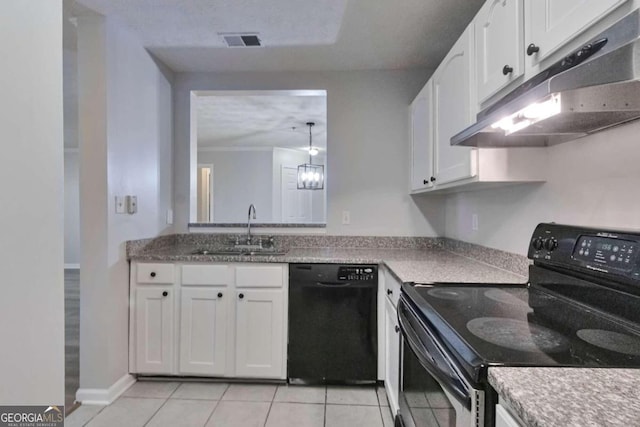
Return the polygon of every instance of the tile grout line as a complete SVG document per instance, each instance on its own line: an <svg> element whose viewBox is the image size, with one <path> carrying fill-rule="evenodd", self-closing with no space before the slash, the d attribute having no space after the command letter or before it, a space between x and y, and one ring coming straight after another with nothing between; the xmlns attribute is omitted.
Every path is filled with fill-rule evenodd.
<svg viewBox="0 0 640 427"><path fill-rule="evenodd" d="M265 427L268 421L271 410L272 409L276 394L277 394L278 385L276 385L276 387L270 403L269 409L263 425Z"/></svg>
<svg viewBox="0 0 640 427"><path fill-rule="evenodd" d="M379 413L381 418L382 426L382 427L386 427L384 425L384 418L382 414L381 398L378 392L378 385L376 385L375 388L376 397L378 402Z"/></svg>
<svg viewBox="0 0 640 427"><path fill-rule="evenodd" d="M103 405L98 412L93 415L92 416L91 418L84 423L83 422L82 427L84 427L86 426L99 414L109 405Z"/></svg>
<svg viewBox="0 0 640 427"><path fill-rule="evenodd" d="M148 425L149 423L158 413L166 404L177 390L177 389L181 387L183 383L181 381L177 386L169 395L162 404L151 416L143 425L143 427Z"/></svg>
<svg viewBox="0 0 640 427"><path fill-rule="evenodd" d="M327 417L327 404L328 386L325 385L325 391L324 408L324 412L323 427L326 427Z"/></svg>
<svg viewBox="0 0 640 427"><path fill-rule="evenodd" d="M211 413L203 425L203 427L207 427L206 426L210 421L215 411L219 405L222 400L223 397L227 391L229 389L230 385L229 383L226 383L226 387L223 392L220 396L219 401L218 399Z"/></svg>

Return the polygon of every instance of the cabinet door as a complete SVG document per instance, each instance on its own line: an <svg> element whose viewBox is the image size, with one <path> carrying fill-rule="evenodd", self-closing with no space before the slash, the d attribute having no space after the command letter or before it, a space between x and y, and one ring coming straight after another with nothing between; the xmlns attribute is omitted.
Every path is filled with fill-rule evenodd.
<svg viewBox="0 0 640 427"><path fill-rule="evenodd" d="M411 105L411 130L412 152L411 185L411 190L415 191L429 188L433 186L431 179L433 175L433 109L432 105L433 99L432 81L430 79L417 96Z"/></svg>
<svg viewBox="0 0 640 427"><path fill-rule="evenodd" d="M524 73L524 37L522 0L488 0L477 14L474 22L475 28L478 99L480 103L484 101L515 80Z"/></svg>
<svg viewBox="0 0 640 427"><path fill-rule="evenodd" d="M393 415L398 413L399 386L400 342L399 327L397 319L397 311L389 298L385 298L385 310L386 316L385 323L386 337L385 335L386 347L385 358L386 362L385 377L385 389Z"/></svg>
<svg viewBox="0 0 640 427"><path fill-rule="evenodd" d="M236 290L236 376L243 377L283 378L285 374L282 370L284 358L284 295L282 290Z"/></svg>
<svg viewBox="0 0 640 427"><path fill-rule="evenodd" d="M174 336L173 332L174 310L174 287L149 286L136 289L135 315L136 329L136 373L170 374L173 370Z"/></svg>
<svg viewBox="0 0 640 427"><path fill-rule="evenodd" d="M473 43L474 35L472 23L461 36L447 55L434 74L433 83L435 146L435 169L436 185L444 184L472 177L476 174L475 153L469 147L453 147L450 143L451 137L473 123L475 119L476 101L473 73L474 66L473 53Z"/></svg>
<svg viewBox="0 0 640 427"><path fill-rule="evenodd" d="M181 293L180 356L180 374L224 375L225 371L227 320L227 302L232 297L225 288L182 288Z"/></svg>
<svg viewBox="0 0 640 427"><path fill-rule="evenodd" d="M607 14L627 0L600 0L596 1L590 0L527 0L527 12L529 31L529 37L525 45L533 44L539 47L539 51L531 57L534 64L542 60L555 51L565 43L586 29L593 23Z"/></svg>

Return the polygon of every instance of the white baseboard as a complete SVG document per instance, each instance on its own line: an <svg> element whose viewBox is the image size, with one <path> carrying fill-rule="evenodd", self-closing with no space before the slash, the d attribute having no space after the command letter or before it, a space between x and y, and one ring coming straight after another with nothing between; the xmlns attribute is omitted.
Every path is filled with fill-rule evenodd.
<svg viewBox="0 0 640 427"><path fill-rule="evenodd" d="M79 389L76 393L76 401L89 405L109 405L114 401L132 385L136 382L136 378L129 374L126 374L107 389Z"/></svg>
<svg viewBox="0 0 640 427"><path fill-rule="evenodd" d="M80 269L80 265L79 263L77 264L64 264L64 269L74 269L78 270Z"/></svg>

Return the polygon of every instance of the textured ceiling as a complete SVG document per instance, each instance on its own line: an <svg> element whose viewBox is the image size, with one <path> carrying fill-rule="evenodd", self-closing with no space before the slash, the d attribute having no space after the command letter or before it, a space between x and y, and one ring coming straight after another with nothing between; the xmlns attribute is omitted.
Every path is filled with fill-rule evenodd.
<svg viewBox="0 0 640 427"><path fill-rule="evenodd" d="M311 121L317 123L312 129L313 145L324 151L326 144L326 96L257 95L205 95L199 94L197 98L197 125L198 147L274 147L293 148L302 150L309 146L309 129L305 123Z"/></svg>
<svg viewBox="0 0 640 427"><path fill-rule="evenodd" d="M123 18L133 30L139 34L144 45L148 47L225 47L218 33L239 32L258 32L265 46L278 46L331 44L336 42L347 0L150 0L81 0L81 3L105 15L116 15Z"/></svg>
<svg viewBox="0 0 640 427"><path fill-rule="evenodd" d="M321 70L435 68L485 0L268 0L73 0L104 15L117 17L133 29L150 52L176 72ZM260 48L222 48L219 32L252 32L258 31L266 47Z"/></svg>

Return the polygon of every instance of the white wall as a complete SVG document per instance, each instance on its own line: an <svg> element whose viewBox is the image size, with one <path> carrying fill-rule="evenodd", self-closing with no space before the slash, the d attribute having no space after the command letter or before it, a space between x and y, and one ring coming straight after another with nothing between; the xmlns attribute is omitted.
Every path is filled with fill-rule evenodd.
<svg viewBox="0 0 640 427"><path fill-rule="evenodd" d="M214 213L213 222L230 222L235 223L247 221L248 209L249 205L253 203L256 209L256 222L272 222L272 149L266 150L234 151L198 151L198 164L213 164L214 184Z"/></svg>
<svg viewBox="0 0 640 427"><path fill-rule="evenodd" d="M640 121L549 148L549 160L546 166L547 182L539 185L523 185L491 190L455 194L448 197L446 203L446 236L525 255L532 232L537 223L551 221L588 226L640 229L640 199L638 195L640 184L640 149L639 141ZM475 212L479 218L479 231L471 231L471 216Z"/></svg>
<svg viewBox="0 0 640 427"><path fill-rule="evenodd" d="M327 181L327 233L332 234L359 235L408 235L433 236L444 231L444 211L442 205L433 199L413 198L408 195L409 145L408 105L430 75L423 70L407 71L294 72L262 73L177 73L174 89L175 141L174 145L175 167L174 183L177 231L186 231L189 217L190 161L190 90L258 90L327 89L328 138ZM351 225L341 225L343 210L351 211Z"/></svg>
<svg viewBox="0 0 640 427"><path fill-rule="evenodd" d="M45 0L21 1L0 1L0 50L3 62L0 70L0 138L3 142L3 153L0 157L0 193L2 197L2 210L0 214L0 252L3 292L0 302L0 378L0 405L62 405L64 400L64 311L63 248L63 164L62 3Z"/></svg>
<svg viewBox="0 0 640 427"><path fill-rule="evenodd" d="M66 267L71 268L78 267L80 260L80 220L79 216L80 212L79 199L79 170L78 153L77 149L65 149L64 156L64 263Z"/></svg>
<svg viewBox="0 0 640 427"><path fill-rule="evenodd" d="M125 241L154 236L171 230L165 221L166 211L171 207L172 191L172 106L171 83L132 33L115 21L101 17L81 17L78 26L78 67L80 148L81 244L83 249L81 257L80 395L87 389L107 389L128 372L128 263L125 257ZM115 195L136 195L138 199L138 213L134 215L115 215Z"/></svg>

